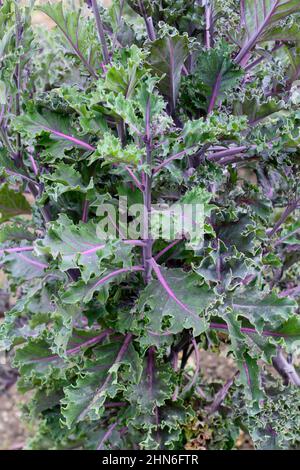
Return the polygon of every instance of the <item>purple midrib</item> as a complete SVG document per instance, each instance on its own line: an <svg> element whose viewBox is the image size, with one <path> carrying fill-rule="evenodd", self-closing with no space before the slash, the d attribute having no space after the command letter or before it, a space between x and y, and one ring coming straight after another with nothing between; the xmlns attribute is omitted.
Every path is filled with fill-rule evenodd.
<svg viewBox="0 0 300 470"><path fill-rule="evenodd" d="M45 130L55 135L71 142L81 147L91 151L95 151L97 149L96 148L85 142L81 140L69 135L48 127L47 126L43 126Z"/></svg>
<svg viewBox="0 0 300 470"><path fill-rule="evenodd" d="M75 347L70 349L66 351L66 355L71 355L75 354L80 351L83 347L86 347L91 346L98 343L111 333L111 330L106 330L99 335L84 342ZM57 355L52 355L54 356L49 356L31 360L30 363L49 362L55 361L58 360L62 360L64 359Z"/></svg>
<svg viewBox="0 0 300 470"><path fill-rule="evenodd" d="M240 63L243 59L244 57L255 44L256 40L258 39L265 27L268 23L275 11L278 5L279 1L280 0L276 0L273 5L273 6L268 14L265 18L261 25L252 35L243 47L235 59L235 63Z"/></svg>

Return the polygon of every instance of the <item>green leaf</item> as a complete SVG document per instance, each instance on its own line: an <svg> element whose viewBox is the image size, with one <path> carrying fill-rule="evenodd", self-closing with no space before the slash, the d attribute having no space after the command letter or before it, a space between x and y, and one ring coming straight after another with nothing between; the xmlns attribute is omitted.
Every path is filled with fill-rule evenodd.
<svg viewBox="0 0 300 470"><path fill-rule="evenodd" d="M186 329L193 329L194 337L207 330L208 326L205 316L205 312L207 308L214 300L214 292L205 285L200 285L196 274L188 274L179 269L161 269L163 275L168 284L176 296L190 311L189 313L179 306L168 294L158 280L152 280L142 293L138 301L137 308L140 313L145 325L147 337L141 339L142 343L150 345L155 345L157 341L168 341L168 336L164 337L164 334L170 335L179 333Z"/></svg>
<svg viewBox="0 0 300 470"><path fill-rule="evenodd" d="M7 241L15 241L19 242L23 240L32 241L36 238L34 234L30 232L29 228L28 226L17 223L11 223L7 224L7 223L0 226L0 243L3 243Z"/></svg>
<svg viewBox="0 0 300 470"><path fill-rule="evenodd" d="M89 165L100 159L104 159L104 163L123 163L132 165L136 166L141 163L144 155L144 151L135 144L129 144L123 147L119 139L112 134L107 132L103 136L103 137L98 144L97 149L89 159Z"/></svg>
<svg viewBox="0 0 300 470"><path fill-rule="evenodd" d="M93 420L97 420L102 416L104 409L104 404L107 398L113 399L120 392L126 389L126 383L134 382L138 381L141 372L140 361L139 357L132 344L130 344L123 355L118 360L118 356L123 345L122 341L116 341L105 344L94 349L94 357L85 361L82 377L79 377L75 385L70 385L64 389L65 397L62 401L63 408L62 413L66 421L67 426L71 427L73 423L81 421L87 418ZM117 379L122 373L122 383Z"/></svg>
<svg viewBox="0 0 300 470"><path fill-rule="evenodd" d="M208 143L213 144L217 143L221 138L225 139L236 140L240 138L240 133L248 127L247 119L243 116L238 116L228 115L224 113L211 113L206 119L202 118L193 120L189 120L185 123L182 134L185 145L189 147L196 145L206 144Z"/></svg>
<svg viewBox="0 0 300 470"><path fill-rule="evenodd" d="M226 289L230 286L232 288L238 285L250 275L255 273L255 262L247 258L241 253L239 253L235 250L229 255L226 247L220 241L220 246L219 250L215 250L202 260L199 267L195 268L195 271L207 281L217 282L215 283L221 282ZM221 277L218 272L220 259L222 264Z"/></svg>
<svg viewBox="0 0 300 470"><path fill-rule="evenodd" d="M31 215L31 208L25 197L19 192L17 192L9 188L9 187L6 183L0 187L0 223L6 221L19 215Z"/></svg>
<svg viewBox="0 0 300 470"><path fill-rule="evenodd" d="M149 55L147 59L148 63L150 64L153 75L157 76L161 79L158 85L160 90L168 99L171 111L174 112L176 105L181 77L181 71L188 54L188 40L187 36L181 36L178 34L173 36L169 35L151 42L149 46Z"/></svg>
<svg viewBox="0 0 300 470"><path fill-rule="evenodd" d="M25 346L17 349L14 360L15 365L19 368L27 382L33 378L37 378L43 381L47 380L48 376L53 373L58 377L65 377L65 372L78 364L78 356L82 355L85 350L97 345L103 338L104 335L95 330L86 331L77 329L73 331L73 336L69 339L66 353L67 357L61 357L53 353L49 339L37 339L29 340Z"/></svg>
<svg viewBox="0 0 300 470"><path fill-rule="evenodd" d="M130 266L132 246L123 244L121 240L100 239L97 230L97 224L91 220L87 223L81 222L76 226L66 215L61 214L57 220L49 225L44 239L38 240L35 245L38 253L51 255L57 262L62 271L66 271L70 269L80 269L84 283L88 282L92 275L99 276L103 273L107 266L106 265L116 257L119 263L122 260L124 266ZM91 283L86 286L87 290L95 283L95 279ZM72 287L69 292L74 292Z"/></svg>
<svg viewBox="0 0 300 470"><path fill-rule="evenodd" d="M205 93L207 100L208 110L209 114L220 101L224 96L225 92L228 92L236 86L239 80L243 75L243 71L236 66L232 61L230 57L230 52L226 46L223 43L222 46L217 48L211 49L202 52L199 57L196 71L197 77L203 84L205 88Z"/></svg>
<svg viewBox="0 0 300 470"><path fill-rule="evenodd" d="M97 75L93 66L95 61L101 59L97 56L98 48L98 44L96 40L96 33L94 27L91 32L90 24L91 23L87 15L83 16L82 8L73 9L72 7L68 8L64 3L60 1L53 4L49 3L44 5L39 5L38 9L50 17L55 23L64 36L70 46L72 51L93 77L97 79Z"/></svg>
<svg viewBox="0 0 300 470"><path fill-rule="evenodd" d="M49 153L54 158L62 158L65 156L65 152L73 148L78 148L90 151L95 149L81 137L78 137L77 133L70 123L70 117L57 113L45 110L41 113L34 110L16 118L14 122L14 129L21 134L24 138L29 140L30 142L36 139L45 147L45 154Z"/></svg>
<svg viewBox="0 0 300 470"><path fill-rule="evenodd" d="M236 313L236 314L249 320L252 325L254 325L258 332L262 332L263 328L269 325L274 329L276 329L291 317L296 311L297 303L295 300L287 298L279 298L273 291L269 294L265 295L254 289L248 288L243 294L234 294L227 298L226 305L230 306Z"/></svg>
<svg viewBox="0 0 300 470"><path fill-rule="evenodd" d="M100 292L98 295L98 300L103 301L104 304L108 297L109 289L111 283L118 281L120 276L124 277L124 276L129 274L131 270L130 266L129 268L122 268L118 270L114 269L107 269L102 271L100 278L96 279L95 278L91 279L86 283L82 280L75 283L69 284L68 290L62 293L62 299L64 303L69 304L74 304L80 302L87 303L91 301L95 292Z"/></svg>
<svg viewBox="0 0 300 470"><path fill-rule="evenodd" d="M260 41L269 40L273 40L272 36L270 33L272 27L279 21L300 10L300 6L298 0L242 0L242 24L244 27L244 33L243 44L241 50L236 58L236 62L239 63L243 60L247 53Z"/></svg>
<svg viewBox="0 0 300 470"><path fill-rule="evenodd" d="M128 49L123 49L121 53L121 60L119 59L116 64L114 64L108 68L105 77L105 86L109 91L113 91L117 94L121 93L128 99L132 98L136 88L147 72L145 68L142 67L144 60L146 56L145 52L139 49L135 44Z"/></svg>
<svg viewBox="0 0 300 470"><path fill-rule="evenodd" d="M256 404L256 409L265 398L262 388L259 366L256 359L252 358L249 354L245 353L242 360L238 360L238 364L240 371L237 381L243 385L246 392L246 396Z"/></svg>
<svg viewBox="0 0 300 470"><path fill-rule="evenodd" d="M14 363L24 375L26 382L30 382L31 378L36 377L44 381L47 380L48 374L51 374L51 371L56 370L59 376L64 376L65 371L69 366L58 356L54 356L50 348L50 344L45 340L39 339L35 340L31 340L22 348L18 348L15 356Z"/></svg>
<svg viewBox="0 0 300 470"><path fill-rule="evenodd" d="M139 382L129 386L128 390L125 391L124 396L136 409L136 414L148 415L146 414L155 415L155 408L163 406L167 400L171 399L174 391L174 377L172 377L172 371L170 367L166 367L165 364L161 365L155 365L153 373L149 373L149 368L147 368L147 361L145 361L143 365L143 372Z"/></svg>
<svg viewBox="0 0 300 470"><path fill-rule="evenodd" d="M33 252L18 252L16 253L11 253L4 256L3 259L7 273L13 278L18 281L23 280L30 280L35 279L41 277L45 275L45 271L48 267L48 264L43 256L38 258Z"/></svg>
<svg viewBox="0 0 300 470"><path fill-rule="evenodd" d="M53 173L46 173L41 177L45 183L45 191L49 197L53 198L53 200L57 202L58 198L63 194L67 192L78 192L83 194L87 194L93 190L94 186L93 179L90 179L89 183L87 186L83 183L81 174L75 170L73 166L64 163L60 163L57 167Z"/></svg>

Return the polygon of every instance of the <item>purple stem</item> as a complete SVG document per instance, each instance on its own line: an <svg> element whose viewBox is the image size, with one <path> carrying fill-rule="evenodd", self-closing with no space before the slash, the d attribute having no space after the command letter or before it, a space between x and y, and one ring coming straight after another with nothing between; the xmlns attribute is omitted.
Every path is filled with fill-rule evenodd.
<svg viewBox="0 0 300 470"><path fill-rule="evenodd" d="M156 261L168 251L182 241L184 240L182 239L176 239L163 249L157 254L156 254L154 258L155 260Z"/></svg>
<svg viewBox="0 0 300 470"><path fill-rule="evenodd" d="M219 408L222 403L226 397L237 376L238 376L240 372L238 370L233 376L233 377L228 380L223 387L219 390L214 399L212 404L209 406L208 410L208 414L210 415L215 413Z"/></svg>
<svg viewBox="0 0 300 470"><path fill-rule="evenodd" d="M91 0L93 12L94 13L97 29L97 31L100 43L101 44L103 57L105 64L109 64L109 52L107 46L105 37L103 24L101 18L98 6L96 0Z"/></svg>
<svg viewBox="0 0 300 470"><path fill-rule="evenodd" d="M122 268L114 271L105 276L98 281L96 283L93 287L94 288L99 286L100 285L101 285L107 281L111 278L123 273L129 272L133 272L142 271L145 269L141 266L140 266L136 265L138 266L134 266L127 268Z"/></svg>
<svg viewBox="0 0 300 470"><path fill-rule="evenodd" d="M83 204L82 221L82 222L87 223L88 219L89 203L90 202L86 199L85 199Z"/></svg>
<svg viewBox="0 0 300 470"><path fill-rule="evenodd" d="M169 157L153 169L153 173L154 175L158 173L163 167L167 166L170 162L174 160L179 159L187 154L191 150L195 147L197 146L195 145L192 146L177 153Z"/></svg>
<svg viewBox="0 0 300 470"><path fill-rule="evenodd" d="M31 178L27 176L16 172L9 169L5 169L6 173L8 173L10 175L18 177L24 180L25 181L27 181L33 185L39 186L39 183L38 183Z"/></svg>
<svg viewBox="0 0 300 470"><path fill-rule="evenodd" d="M194 337L191 339L195 354L195 361L196 365L194 374L192 380L187 384L183 390L183 393L187 393L194 385L197 380L200 369L200 356L198 346L196 341Z"/></svg>
<svg viewBox="0 0 300 470"><path fill-rule="evenodd" d="M20 253L17 253L17 257L18 256L29 264L30 264L37 267L42 269L46 269L48 268L48 264L41 263L37 261L31 259L24 255Z"/></svg>
<svg viewBox="0 0 300 470"><path fill-rule="evenodd" d="M293 336L286 333L281 333L265 330L260 333L264 336L276 337L281 338L281 337L286 338L290 336ZM223 333L228 333L229 329L227 325L222 323L216 323L212 322L209 324L209 328L215 330L221 330L225 332ZM149 330L149 334L156 337L165 336L172 336L173 334L172 332L168 331L161 332L157 332ZM240 331L246 334L259 334L254 328L242 327L241 326Z"/></svg>
<svg viewBox="0 0 300 470"><path fill-rule="evenodd" d="M223 165L227 165L237 163L241 163L247 161L253 160L257 160L259 157L256 155L236 155L238 156L226 157L217 161L218 164Z"/></svg>
<svg viewBox="0 0 300 470"><path fill-rule="evenodd" d="M111 435L117 425L119 424L117 420L116 422L111 425L108 429L106 433L105 433L97 447L97 450L102 450L103 445L108 439Z"/></svg>
<svg viewBox="0 0 300 470"><path fill-rule="evenodd" d="M265 56L262 55L252 62L245 67L244 70L247 72L256 66L260 63L265 59ZM284 46L284 43L280 43L280 44L275 45L273 49L270 52L270 54L274 53L275 51Z"/></svg>
<svg viewBox="0 0 300 470"><path fill-rule="evenodd" d="M17 90L15 97L15 102L16 116L20 116L21 112L21 103L20 105L21 97L21 60L19 57L15 70L15 82ZM20 11L17 2L15 2L15 45L17 50L20 47L22 38L23 30L21 19ZM23 161L21 154L21 145L22 147L21 137L20 133L16 132L17 150L17 154L16 161L18 166L22 166Z"/></svg>
<svg viewBox="0 0 300 470"><path fill-rule="evenodd" d="M79 139L69 135L53 129L46 127L48 126L43 126L45 130L55 135L71 142L87 150L91 151L95 151L97 149L96 148L85 142Z"/></svg>
<svg viewBox="0 0 300 470"><path fill-rule="evenodd" d="M274 367L280 375L284 378L285 382L285 385L288 385L290 383L297 386L298 387L300 387L300 378L298 374L293 365L288 362L284 356L281 349L279 349L277 353L277 356L272 359L272 362Z"/></svg>
<svg viewBox="0 0 300 470"><path fill-rule="evenodd" d="M251 389L252 383L251 384L251 379L248 366L247 363L248 362L243 362L243 368L245 372L246 377L249 388Z"/></svg>
<svg viewBox="0 0 300 470"><path fill-rule="evenodd" d="M283 242L287 239L294 235L298 234L300 231L300 227L296 229L279 238L274 244L276 246L277 246Z"/></svg>
<svg viewBox="0 0 300 470"><path fill-rule="evenodd" d="M300 200L296 200L292 202L288 204L288 205L277 222L276 223L273 228L268 234L269 238L270 238L279 230L281 226L286 220L289 216L297 207L300 201Z"/></svg>
<svg viewBox="0 0 300 470"><path fill-rule="evenodd" d="M114 408L125 407L129 404L126 402L106 402L104 406L106 407L104 408Z"/></svg>
<svg viewBox="0 0 300 470"><path fill-rule="evenodd" d="M160 283L167 293L174 301L177 305L178 305L185 311L194 317L198 322L199 318L193 311L192 311L182 302L178 299L173 291L170 287L167 282L163 276L159 267L153 257L151 260L151 265Z"/></svg>
<svg viewBox="0 0 300 470"><path fill-rule="evenodd" d="M98 250L103 249L105 246L105 244L100 244L102 245L98 245L88 250L81 252L79 253L82 255L88 255L94 253Z"/></svg>
<svg viewBox="0 0 300 470"><path fill-rule="evenodd" d="M209 326L211 329L228 331L229 329L227 325L226 324L218 323L211 322ZM261 332L263 336L278 337L288 337L289 335L287 334L269 331L265 330ZM247 334L258 334L258 333L254 328L242 327L241 326L240 331Z"/></svg>
<svg viewBox="0 0 300 470"><path fill-rule="evenodd" d="M143 198L145 211L144 216L144 236L146 245L143 250L143 264L145 272L144 278L147 285L151 279L151 273L152 269L151 265L152 253L152 240L150 237L150 222L151 206L152 196L151 192L152 184L152 176L145 172L143 172L144 177L144 185ZM149 167L151 167L152 160L151 145L151 140L150 113L150 97L148 97L146 108L145 119L145 129L146 151L146 162Z"/></svg>
<svg viewBox="0 0 300 470"><path fill-rule="evenodd" d="M54 22L61 31L73 49L75 53L77 56L87 69L92 77L96 79L98 79L97 73L83 55L82 53L76 44L75 45L72 39L66 31L56 22L56 18L52 16L48 13L46 13Z"/></svg>
<svg viewBox="0 0 300 470"><path fill-rule="evenodd" d="M118 33L120 30L122 17L124 8L125 0L120 0L120 5L118 17L117 21L117 25L115 29L115 32L113 36L112 43L112 51L114 51L116 45Z"/></svg>
<svg viewBox="0 0 300 470"><path fill-rule="evenodd" d="M84 347L90 346L96 344L97 344L103 340L110 334L112 333L112 329L108 329L104 331L101 334L96 337L92 338L81 344L73 348L66 351L67 356L68 355L72 355L75 354L81 350L83 346Z"/></svg>
<svg viewBox="0 0 300 470"><path fill-rule="evenodd" d="M145 246L145 242L141 240L122 240L124 244L139 246L143 247Z"/></svg>
<svg viewBox="0 0 300 470"><path fill-rule="evenodd" d="M208 109L208 114L210 114L213 110L214 107L216 103L217 98L219 94L220 87L222 79L223 73L222 68L219 72L213 87L212 94L210 98Z"/></svg>
<svg viewBox="0 0 300 470"><path fill-rule="evenodd" d="M37 164L34 158L32 153L30 151L29 153L29 157L33 171L35 175L36 176L37 176L39 172Z"/></svg>
<svg viewBox="0 0 300 470"><path fill-rule="evenodd" d="M283 291L279 293L279 297L286 297L290 296L295 297L299 295L300 295L300 285L297 286L289 289L283 290Z"/></svg>
<svg viewBox="0 0 300 470"><path fill-rule="evenodd" d="M208 50L209 49L211 48L211 26L212 12L211 7L210 5L206 5L205 8L205 19L206 23L205 34L205 44Z"/></svg>
<svg viewBox="0 0 300 470"><path fill-rule="evenodd" d="M241 64L245 65L244 62L245 56L246 58L253 47L254 47L256 43L264 29L268 24L275 11L278 6L279 2L279 0L275 0L272 7L269 12L265 17L260 26L252 35L244 45L237 56L236 55L235 61L237 64Z"/></svg>
<svg viewBox="0 0 300 470"><path fill-rule="evenodd" d="M106 378L104 382L101 386L97 391L92 401L88 407L82 411L78 419L80 420L81 419L85 417L88 410L93 404L97 402L98 398L106 387L110 381L112 377L112 376L111 372ZM116 364L120 362L123 358L134 336L130 333L128 333L125 338L124 342L118 353L116 358L112 366L112 367Z"/></svg>
<svg viewBox="0 0 300 470"><path fill-rule="evenodd" d="M131 169L127 166L125 167L127 171L131 177L135 184L137 188L141 191L145 190L144 189L144 188L142 184L135 175Z"/></svg>
<svg viewBox="0 0 300 470"><path fill-rule="evenodd" d="M207 155L207 160L213 161L220 160L225 157L236 155L247 150L247 147L245 146L239 146L241 147L236 147L212 153Z"/></svg>
<svg viewBox="0 0 300 470"><path fill-rule="evenodd" d="M33 251L34 249L34 247L32 246L28 246L24 247L19 247L9 248L5 248L1 250L0 249L0 253L1 255L7 252L8 253L18 253L28 251Z"/></svg>
<svg viewBox="0 0 300 470"><path fill-rule="evenodd" d="M50 128L44 125L44 129L55 135L71 142L87 150L91 151L95 151L97 149L86 142L72 136L62 133L59 131ZM126 169L138 188L142 191L142 186L138 179L136 178L131 169L127 166L126 165Z"/></svg>
<svg viewBox="0 0 300 470"><path fill-rule="evenodd" d="M147 17L147 13L144 5L142 0L138 0L139 7L144 20L148 36L148 37L150 41L154 41L156 38L155 29L154 31L153 21L151 17Z"/></svg>
<svg viewBox="0 0 300 470"><path fill-rule="evenodd" d="M1 107L0 118L0 125L1 127L2 123L4 115L5 110L5 106L4 103Z"/></svg>
<svg viewBox="0 0 300 470"><path fill-rule="evenodd" d="M73 348L69 349L66 351L66 355L73 355L78 353L83 348L91 346L99 343L105 339L108 335L112 333L112 329L107 329L97 336L86 341ZM51 362L61 358L57 355L53 355L51 356L50 356L33 360L30 362Z"/></svg>

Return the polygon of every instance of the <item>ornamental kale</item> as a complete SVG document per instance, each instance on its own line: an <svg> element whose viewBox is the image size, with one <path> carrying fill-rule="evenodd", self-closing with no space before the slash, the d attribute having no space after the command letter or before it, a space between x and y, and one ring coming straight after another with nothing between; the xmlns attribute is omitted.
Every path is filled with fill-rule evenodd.
<svg viewBox="0 0 300 470"><path fill-rule="evenodd" d="M182 449L195 437L199 419L208 437L204 448L233 448L240 429L247 430L257 448L290 448L299 446L299 377L297 371L300 335L299 296L300 222L299 132L300 118L300 4L298 0L113 0L107 9L95 0L20 6L17 0L0 1L0 258L13 300L0 327L0 348L14 353L13 365L19 370L19 391L32 391L23 412L36 431L26 446L32 449ZM206 380L199 349L230 355L235 365L234 375L224 384ZM54 26L47 30L31 21L35 8L50 18Z"/></svg>

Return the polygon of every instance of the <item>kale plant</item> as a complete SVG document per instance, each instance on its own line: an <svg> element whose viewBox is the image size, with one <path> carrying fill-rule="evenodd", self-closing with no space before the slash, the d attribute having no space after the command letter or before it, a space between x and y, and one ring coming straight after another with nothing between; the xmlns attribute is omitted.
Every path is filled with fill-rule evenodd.
<svg viewBox="0 0 300 470"><path fill-rule="evenodd" d="M249 432L257 448L287 448L299 446L299 377L297 371L300 335L299 296L300 225L299 221L300 65L300 0L114 0L107 9L97 0L54 2L42 5L6 0L0 2L0 212L1 268L5 271L13 303L1 325L1 348L14 354L13 364L19 371L19 391L31 393L24 411L36 432L27 445L32 449L184 449L197 416L213 430L207 448L233 448L240 428ZM229 354L237 370L226 384L205 383L199 349ZM35 7L50 18L54 26L48 30L32 22ZM269 379L269 368L278 372L277 379ZM186 206L194 211L176 210Z"/></svg>

